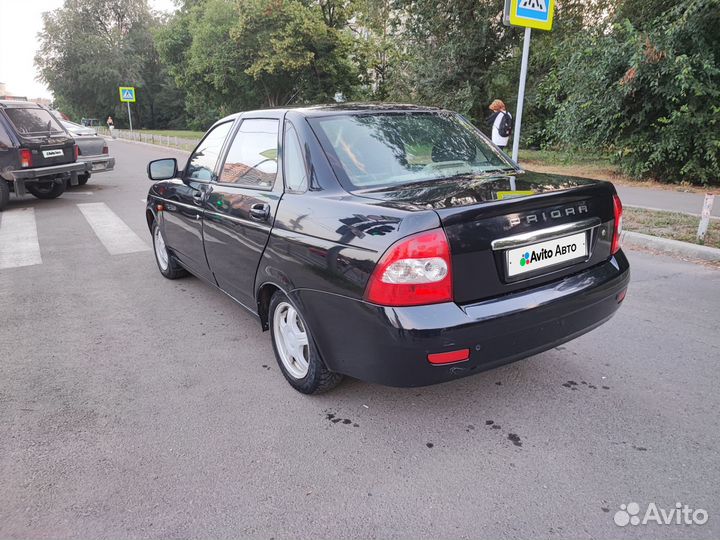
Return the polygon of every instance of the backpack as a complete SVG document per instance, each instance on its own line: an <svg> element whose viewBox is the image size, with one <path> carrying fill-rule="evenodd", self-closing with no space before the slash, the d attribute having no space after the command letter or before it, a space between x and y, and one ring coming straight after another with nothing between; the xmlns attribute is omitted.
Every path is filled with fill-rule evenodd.
<svg viewBox="0 0 720 540"><path fill-rule="evenodd" d="M512 132L512 118L510 114L505 112L498 128L498 132L501 137L509 137Z"/></svg>

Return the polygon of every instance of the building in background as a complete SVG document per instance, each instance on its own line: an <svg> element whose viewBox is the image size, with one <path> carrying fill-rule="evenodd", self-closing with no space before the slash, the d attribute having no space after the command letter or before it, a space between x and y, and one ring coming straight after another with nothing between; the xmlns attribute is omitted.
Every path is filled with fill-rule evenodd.
<svg viewBox="0 0 720 540"><path fill-rule="evenodd" d="M14 96L10 94L7 88L7 84L0 82L0 99L5 100L27 100L26 96Z"/></svg>

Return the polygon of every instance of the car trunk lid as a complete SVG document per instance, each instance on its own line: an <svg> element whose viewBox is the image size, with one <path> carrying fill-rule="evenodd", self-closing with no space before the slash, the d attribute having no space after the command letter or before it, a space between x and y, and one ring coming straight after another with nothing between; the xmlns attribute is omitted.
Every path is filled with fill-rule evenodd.
<svg viewBox="0 0 720 540"><path fill-rule="evenodd" d="M509 174L455 178L355 193L361 196L377 199L388 205L420 209L433 208L439 216L449 241L452 255L453 284L455 301L462 304L498 296L558 279L609 259L613 227L612 184L581 178L526 172ZM577 251L565 254L555 251L569 249L564 240L558 245L558 238L576 240ZM535 265L519 266L526 252ZM543 256L552 250L553 254L542 260L533 259L532 254L536 247L538 256Z"/></svg>
<svg viewBox="0 0 720 540"><path fill-rule="evenodd" d="M30 150L32 163L30 167L35 168L70 163L76 160L74 139L68 134L49 111L43 108L29 104L18 104L20 105L5 108L4 113L13 126L20 141L20 148Z"/></svg>
<svg viewBox="0 0 720 540"><path fill-rule="evenodd" d="M66 136L55 136L51 137L21 137L21 148L26 148L31 151L32 161L32 168L42 167L70 163L76 161L74 139Z"/></svg>

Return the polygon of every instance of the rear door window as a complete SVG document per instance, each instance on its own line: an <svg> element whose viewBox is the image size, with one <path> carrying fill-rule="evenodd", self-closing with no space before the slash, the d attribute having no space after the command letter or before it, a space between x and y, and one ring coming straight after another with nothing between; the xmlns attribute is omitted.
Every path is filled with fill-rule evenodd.
<svg viewBox="0 0 720 540"><path fill-rule="evenodd" d="M6 114L19 134L33 136L60 133L64 133L64 131L55 118L47 110L36 108L14 108L10 107L5 109Z"/></svg>
<svg viewBox="0 0 720 540"><path fill-rule="evenodd" d="M219 182L260 189L268 189L272 188L277 174L278 136L279 121L275 119L246 119L242 123L231 145L220 175Z"/></svg>

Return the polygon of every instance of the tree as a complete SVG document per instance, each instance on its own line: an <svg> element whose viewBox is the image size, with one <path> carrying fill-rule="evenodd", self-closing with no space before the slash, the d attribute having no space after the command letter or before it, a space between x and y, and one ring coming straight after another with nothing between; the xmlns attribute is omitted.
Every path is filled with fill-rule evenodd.
<svg viewBox="0 0 720 540"><path fill-rule="evenodd" d="M122 85L136 86L138 101L135 110L141 120L145 118L153 128L158 114L156 102L168 81L158 63L151 30L156 21L148 9L146 0L65 0L63 8L43 14L43 29L40 35L40 47L35 59L42 80L48 84L56 99L73 117L88 116L103 118L112 113L120 124L126 119L118 97L118 87Z"/></svg>
<svg viewBox="0 0 720 540"><path fill-rule="evenodd" d="M410 93L405 90L400 90L402 69L410 57L402 46L402 17L404 12L395 5L395 0L358 0L354 5L354 13L353 22L348 24L354 35L354 52L364 90L364 96L377 101L382 101ZM393 90L393 80L397 83Z"/></svg>
<svg viewBox="0 0 720 540"><path fill-rule="evenodd" d="M720 46L720 36L716 30L720 24L720 0L692 0L658 12L652 20L643 20L639 27L624 15L629 8L621 9L610 32L596 35L578 35L558 60L555 77L542 90L556 112L548 124L551 140L570 147L610 151L623 168L632 176L648 176L669 181L685 181L695 183L716 183L720 177Z"/></svg>
<svg viewBox="0 0 720 540"><path fill-rule="evenodd" d="M354 86L358 84L358 73L349 58L350 47L349 34L336 27L344 24L344 17L340 18L336 8L330 9L327 1L308 5L297 0L243 0L237 24L231 34L238 48L243 51L245 73L251 76L261 90L265 103L270 106L286 105L293 102L327 102L332 100L336 93L351 94Z"/></svg>
<svg viewBox="0 0 720 540"><path fill-rule="evenodd" d="M439 3L433 0L415 0L400 3L404 30L402 38L407 48L410 59L403 67L393 82L395 96L426 104L443 106L457 110L477 120L482 119L487 115L487 107L493 96L490 92L493 77L503 69L502 62L518 39L517 34L502 25L503 0L459 0L451 2Z"/></svg>

